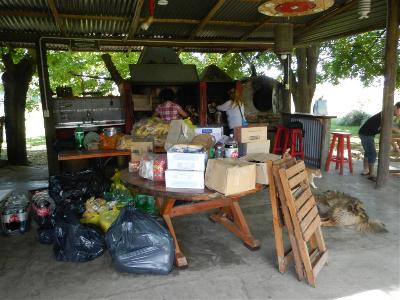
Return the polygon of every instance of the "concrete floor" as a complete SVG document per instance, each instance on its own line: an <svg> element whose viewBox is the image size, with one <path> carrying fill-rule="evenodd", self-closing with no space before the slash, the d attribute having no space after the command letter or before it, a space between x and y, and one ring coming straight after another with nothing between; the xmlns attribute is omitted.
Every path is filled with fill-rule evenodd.
<svg viewBox="0 0 400 300"><path fill-rule="evenodd" d="M293 266L283 275L279 273L276 266L269 197L266 190L240 201L253 235L261 241L261 250L251 252L234 236L220 225L210 222L205 214L177 218L173 220L182 249L188 258L189 268L182 270L175 269L167 276L123 274L115 271L108 252L93 261L85 263L66 263L54 261L52 246L38 244L35 230L31 229L25 236L0 236L0 299L48 299L52 298L75 299L149 299L312 299L329 299L353 296L358 299L400 299L400 226L399 189L400 177L390 177L386 189L376 190L373 183L359 175L361 168L360 162L355 162L355 175L338 176L333 170L315 181L320 191L334 189L349 193L363 201L370 217L379 219L385 223L389 232L384 234L360 234L352 228L322 228L329 253L329 264L322 269L317 280L317 287L313 288L297 280ZM34 168L2 167L0 171L0 189L13 188L39 188L46 182L46 170Z"/></svg>

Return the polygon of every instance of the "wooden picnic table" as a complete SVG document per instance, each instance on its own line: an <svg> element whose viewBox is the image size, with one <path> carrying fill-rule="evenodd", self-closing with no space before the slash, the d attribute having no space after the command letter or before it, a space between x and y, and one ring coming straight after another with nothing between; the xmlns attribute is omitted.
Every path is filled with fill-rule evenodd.
<svg viewBox="0 0 400 300"><path fill-rule="evenodd" d="M71 150L63 151L59 152L58 156L58 160L60 161L67 160L77 160L81 159L98 158L110 157L119 156L130 156L131 152L128 150L107 150L103 149L105 150Z"/></svg>
<svg viewBox="0 0 400 300"><path fill-rule="evenodd" d="M124 150L108 149L110 150L102 149L98 150L68 150L59 152L58 157L58 161L69 160L74 160L94 158L102 158L118 156L131 156L131 150ZM165 153L164 147L154 147L154 153Z"/></svg>
<svg viewBox="0 0 400 300"><path fill-rule="evenodd" d="M180 249L179 245L171 219L175 217L199 213L213 209L218 209L218 211L210 215L210 219L221 224L230 231L242 240L245 245L250 249L255 250L260 248L260 242L253 237L248 226L245 218L239 205L239 201L241 197L255 193L263 189L265 185L257 184L255 189L238 194L226 196L215 191L207 189L183 189L165 188L165 182L156 182L145 179L141 177L136 173L130 173L126 169L121 172L121 181L133 192L140 192L154 196L161 215L166 223L175 243L175 263L177 267L186 267L188 264L186 258ZM187 201L187 204L179 205L175 206L177 200Z"/></svg>

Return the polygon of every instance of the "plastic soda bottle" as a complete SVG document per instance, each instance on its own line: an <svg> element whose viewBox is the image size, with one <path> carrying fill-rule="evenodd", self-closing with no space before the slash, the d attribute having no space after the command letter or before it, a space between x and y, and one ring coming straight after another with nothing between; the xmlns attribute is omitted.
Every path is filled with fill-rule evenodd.
<svg viewBox="0 0 400 300"><path fill-rule="evenodd" d="M238 145L236 141L234 139L232 134L231 133L229 138L225 143L225 158L238 158L239 154Z"/></svg>
<svg viewBox="0 0 400 300"><path fill-rule="evenodd" d="M77 149L81 149L85 146L83 144L84 138L84 132L82 128L81 128L79 124L74 133L75 142L75 145Z"/></svg>
<svg viewBox="0 0 400 300"><path fill-rule="evenodd" d="M220 142L217 142L214 147L214 158L223 158L225 153L224 152L224 144Z"/></svg>

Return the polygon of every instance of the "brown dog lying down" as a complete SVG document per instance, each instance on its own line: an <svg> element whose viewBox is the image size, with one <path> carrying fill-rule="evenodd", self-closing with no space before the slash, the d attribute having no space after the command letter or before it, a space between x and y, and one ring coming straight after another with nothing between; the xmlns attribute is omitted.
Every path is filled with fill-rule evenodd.
<svg viewBox="0 0 400 300"><path fill-rule="evenodd" d="M336 191L327 191L320 194L315 195L315 198L322 221L323 221L322 226L333 226L337 225L342 226L346 226L355 225L357 230L361 232L369 232L374 233L383 232L387 232L384 224L377 220L370 220L363 206L363 203L358 199L344 193Z"/></svg>

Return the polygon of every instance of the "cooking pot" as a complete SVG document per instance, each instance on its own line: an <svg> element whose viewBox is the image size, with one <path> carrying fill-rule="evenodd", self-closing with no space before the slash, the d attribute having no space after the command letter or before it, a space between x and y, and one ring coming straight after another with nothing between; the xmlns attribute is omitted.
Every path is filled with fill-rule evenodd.
<svg viewBox="0 0 400 300"><path fill-rule="evenodd" d="M116 135L119 130L119 128L113 127L103 128L103 132L107 137L111 137L115 135Z"/></svg>

